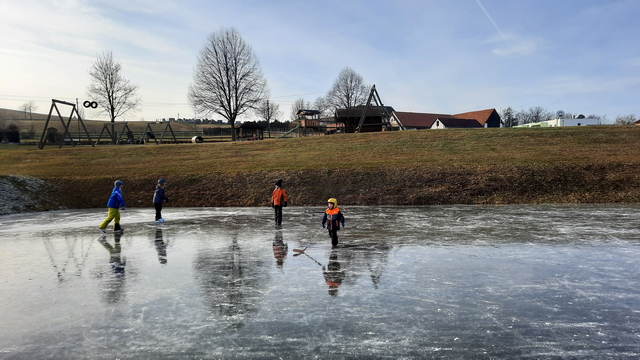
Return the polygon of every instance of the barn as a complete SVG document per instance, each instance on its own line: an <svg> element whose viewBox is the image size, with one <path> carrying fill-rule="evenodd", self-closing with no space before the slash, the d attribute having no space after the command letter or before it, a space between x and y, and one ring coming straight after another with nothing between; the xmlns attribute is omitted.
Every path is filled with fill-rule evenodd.
<svg viewBox="0 0 640 360"><path fill-rule="evenodd" d="M499 114L495 109L482 110L455 114L418 113L410 112L400 112L396 111L395 114L402 123L407 129L432 129L436 120L454 119L465 120L475 120L482 127L500 127L501 121ZM463 128L466 123L470 127L479 127L472 121L467 121L465 122L458 122L458 125L462 125ZM457 128L462 126L453 126Z"/></svg>

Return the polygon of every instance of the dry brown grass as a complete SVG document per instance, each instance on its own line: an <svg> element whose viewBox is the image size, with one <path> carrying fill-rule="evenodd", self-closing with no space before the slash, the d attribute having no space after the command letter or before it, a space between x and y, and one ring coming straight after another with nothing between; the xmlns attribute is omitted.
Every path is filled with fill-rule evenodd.
<svg viewBox="0 0 640 360"><path fill-rule="evenodd" d="M147 207L154 182L160 177L170 179L171 206L266 206L275 179L283 177L293 205L320 205L329 197L338 197L345 204L473 204L562 202L640 202L640 126L596 126L564 128L432 130L341 135L231 143L118 145L46 147L42 150L25 146L0 146L0 175L29 175L45 179L56 189L61 205L78 208L103 206L115 178L127 183L126 195L131 204Z"/></svg>
<svg viewBox="0 0 640 360"><path fill-rule="evenodd" d="M640 127L601 126L587 127L532 129L469 129L434 131L417 131L353 134L246 142L190 144L96 146L58 147L50 145L41 150L30 147L3 147L0 151L0 174L19 174L43 177L84 177L135 174L142 177L150 170L171 175L225 173L230 172L329 169L396 168L429 168L450 169L543 164L589 164L639 162L640 158Z"/></svg>

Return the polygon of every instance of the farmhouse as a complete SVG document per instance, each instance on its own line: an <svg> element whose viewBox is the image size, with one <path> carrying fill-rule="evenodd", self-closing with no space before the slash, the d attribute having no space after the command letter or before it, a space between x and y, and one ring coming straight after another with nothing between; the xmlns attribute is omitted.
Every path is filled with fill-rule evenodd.
<svg viewBox="0 0 640 360"><path fill-rule="evenodd" d="M438 129L461 128L481 128L483 127L477 120L473 119L443 118L437 118L430 128L431 129Z"/></svg>
<svg viewBox="0 0 640 360"><path fill-rule="evenodd" d="M446 126L447 128L456 127L479 127L474 122L468 120L474 120L482 127L500 127L501 122L500 117L495 109L482 110L456 114L415 113L411 112L400 112L396 111L395 114L402 123L408 129L422 129L443 128L442 122L446 119L466 120L461 122L446 120L451 126ZM440 125L434 126L436 120L440 120Z"/></svg>

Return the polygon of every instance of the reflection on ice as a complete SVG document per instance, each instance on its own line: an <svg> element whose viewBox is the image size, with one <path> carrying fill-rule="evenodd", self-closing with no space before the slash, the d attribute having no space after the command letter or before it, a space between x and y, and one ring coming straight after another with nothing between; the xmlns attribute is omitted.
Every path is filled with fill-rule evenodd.
<svg viewBox="0 0 640 360"><path fill-rule="evenodd" d="M640 354L638 304L640 293L639 236L636 218L640 205L446 206L422 207L348 207L348 226L340 232L340 247L332 249L327 231L318 232L323 208L287 208L281 227L274 227L271 209L241 208L164 209L165 224L154 224L153 209L126 210L121 218L126 233L99 235L95 228L105 215L102 209L0 216L0 310L3 315L0 339L2 355L9 358L247 358L452 358L572 358L635 358ZM290 251L311 244L303 253Z"/></svg>
<svg viewBox="0 0 640 360"><path fill-rule="evenodd" d="M114 243L113 245L108 242L105 236L101 236L98 241L109 253L109 263L113 273L106 276L103 292L104 297L107 303L118 303L124 295L125 272L126 258L121 253L122 251L120 242L122 235L118 233L113 235L114 239Z"/></svg>
<svg viewBox="0 0 640 360"><path fill-rule="evenodd" d="M262 295L265 291L269 279L268 272L262 271L267 265L265 260L249 249L239 245L237 236L233 236L230 243L226 249L215 250L211 249L199 251L194 261L195 275L204 292L203 300L212 313L223 319L227 323L235 327L243 326L247 318L257 313Z"/></svg>

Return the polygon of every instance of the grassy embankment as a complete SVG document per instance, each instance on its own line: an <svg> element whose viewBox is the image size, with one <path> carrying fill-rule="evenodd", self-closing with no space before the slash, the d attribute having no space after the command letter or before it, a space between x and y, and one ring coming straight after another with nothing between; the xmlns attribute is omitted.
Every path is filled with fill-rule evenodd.
<svg viewBox="0 0 640 360"><path fill-rule="evenodd" d="M335 196L342 204L480 204L505 203L639 202L640 195L640 126L601 126L593 127L514 129L467 129L432 131L416 131L355 134L246 142L167 145L133 145L63 148L48 146L43 150L27 147L0 147L0 175L29 175L44 179L51 184L60 203L75 208L104 206L114 179L125 181L125 195L129 206L149 206L155 181L161 177L168 179L167 192L173 206L259 206L268 204L273 182L283 177L293 205L318 205Z"/></svg>

